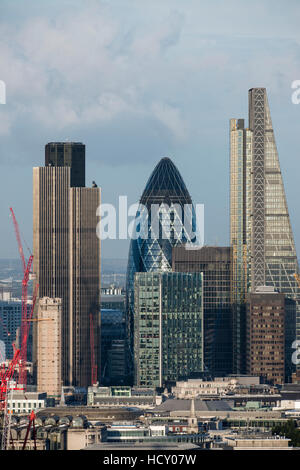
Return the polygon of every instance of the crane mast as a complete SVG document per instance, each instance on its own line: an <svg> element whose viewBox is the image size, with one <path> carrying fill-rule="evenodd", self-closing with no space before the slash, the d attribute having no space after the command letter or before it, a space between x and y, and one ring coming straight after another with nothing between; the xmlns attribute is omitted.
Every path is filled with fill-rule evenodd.
<svg viewBox="0 0 300 470"><path fill-rule="evenodd" d="M23 269L22 292L21 324L20 345L20 353L19 376L19 384L24 385L24 390L26 390L27 384L27 372L26 368L27 358L27 344L29 331L28 318L32 316L35 302L36 298L37 291L35 292L35 296L33 302L32 309L28 315L28 284L30 277L31 270L33 262L33 256L34 255L30 254L27 264L25 259L20 233L19 226L13 210L11 207L10 210L12 217L17 241Z"/></svg>

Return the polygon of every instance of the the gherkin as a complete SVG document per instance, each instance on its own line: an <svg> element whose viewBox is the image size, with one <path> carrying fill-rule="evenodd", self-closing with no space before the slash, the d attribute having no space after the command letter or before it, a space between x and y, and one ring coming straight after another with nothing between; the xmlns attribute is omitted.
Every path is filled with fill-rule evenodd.
<svg viewBox="0 0 300 470"><path fill-rule="evenodd" d="M140 200L140 206L137 212L135 228L136 237L131 239L128 262L127 275L127 317L129 348L132 358L133 307L134 303L134 273L139 272L166 272L172 270L172 248L179 245L196 242L196 216L190 195L178 170L170 158L162 158L156 166L149 179Z"/></svg>

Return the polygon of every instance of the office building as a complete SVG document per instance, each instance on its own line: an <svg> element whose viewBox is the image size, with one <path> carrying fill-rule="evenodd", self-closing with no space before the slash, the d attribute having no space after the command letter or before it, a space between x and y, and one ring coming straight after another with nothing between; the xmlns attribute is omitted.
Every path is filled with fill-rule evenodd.
<svg viewBox="0 0 300 470"><path fill-rule="evenodd" d="M13 390L8 393L8 410L13 414L17 414L30 415L31 411L37 412L47 407L47 402L48 402L46 393L42 393L26 391L27 392Z"/></svg>
<svg viewBox="0 0 300 470"><path fill-rule="evenodd" d="M172 265L173 271L180 272L203 272L203 306L204 328L204 371L212 376L223 376L232 373L232 314L230 294L231 252L230 247L213 247L205 246L200 249L187 249L183 246L173 248L173 256Z"/></svg>
<svg viewBox="0 0 300 470"><path fill-rule="evenodd" d="M85 187L85 147L82 143L72 142L50 142L45 147L45 166L64 167L69 167L71 170L70 187Z"/></svg>
<svg viewBox="0 0 300 470"><path fill-rule="evenodd" d="M107 385L114 385L124 383L126 366L125 365L125 312L117 309L101 309L101 383Z"/></svg>
<svg viewBox="0 0 300 470"><path fill-rule="evenodd" d="M164 387L175 382L180 379L185 379L193 376L198 377L203 371L203 282L201 273L168 273L148 272L148 273L135 273L134 340L134 351L135 385L142 387Z"/></svg>
<svg viewBox="0 0 300 470"><path fill-rule="evenodd" d="M160 401L160 397L156 396L154 389L125 386L117 386L103 387L93 386L88 388L88 393L87 406L109 407L133 407L149 409L154 407Z"/></svg>
<svg viewBox="0 0 300 470"><path fill-rule="evenodd" d="M5 346L5 357L0 357L0 361L7 359L12 359L14 355L13 343L19 347L19 339L21 322L22 312L22 303L20 299L9 298L11 300L0 300L0 340L2 340ZM30 361L32 360L32 327L30 327L28 335L27 350L28 348L27 360ZM28 301L28 313L31 311L32 303Z"/></svg>
<svg viewBox="0 0 300 470"><path fill-rule="evenodd" d="M140 200L140 207L136 215L136 227L137 236L131 239L128 262L126 288L127 335L129 343L129 356L133 361L134 301L134 275L138 272L153 272L157 271L166 272L171 271L172 261L172 247L185 243L196 242L196 218L191 198L183 180L177 168L169 158L163 158L156 166L150 177Z"/></svg>
<svg viewBox="0 0 300 470"><path fill-rule="evenodd" d="M247 373L253 375L259 375L265 381L272 384L283 384L285 381L285 296L281 293L275 292L273 287L257 287L256 292L248 294L247 315L247 334L246 361Z"/></svg>
<svg viewBox="0 0 300 470"><path fill-rule="evenodd" d="M128 384L128 379L126 376L126 360L127 362L126 353L126 344L125 339L120 340L116 339L113 339L110 348L107 352L107 366L109 371L110 383L115 384Z"/></svg>
<svg viewBox="0 0 300 470"><path fill-rule="evenodd" d="M96 211L100 203L100 189L94 184L92 188L84 188L84 176L80 173L85 163L85 152L83 144L66 142L64 153L66 160L60 158L62 143L53 143L46 145L46 166L33 168L33 237L34 269L40 297L58 298L62 299L61 329L62 353L62 384L86 387L91 383L91 340L90 315L92 319L96 361L100 364L100 348L98 348L100 331L100 317L99 313L100 297L100 241L96 233L96 226L99 221L96 215ZM33 355L35 368L38 360L36 347ZM37 346L37 325L34 326L35 344ZM67 159L66 154L72 152L72 158ZM54 156L51 160L48 153Z"/></svg>
<svg viewBox="0 0 300 470"><path fill-rule="evenodd" d="M291 226L278 155L267 96L266 88L251 88L249 92L249 125L245 130L243 120L230 120L231 164L231 233L230 237L233 254L232 302L235 306L234 315L234 368L236 373L244 372L245 362L245 352L243 348L245 331L245 293L250 292L255 292L257 287L264 286L271 286L283 293L289 298L297 302L297 334L295 330L294 338L300 338L300 324L299 289L293 274L298 272L298 264L293 234Z"/></svg>
<svg viewBox="0 0 300 470"><path fill-rule="evenodd" d="M110 294L104 293L102 288L101 297L101 309L107 310L111 309L125 312L125 295L121 294Z"/></svg>
<svg viewBox="0 0 300 470"><path fill-rule="evenodd" d="M182 381L176 382L176 386L172 387L172 395L177 399L189 399L203 396L212 398L225 396L227 395L233 395L238 387L238 378L234 378L230 377L222 377L216 378L212 381L206 381L202 379L189 379L186 381Z"/></svg>
<svg viewBox="0 0 300 470"><path fill-rule="evenodd" d="M5 359L13 359L13 344L17 338L17 332L21 325L22 305L21 300L15 301L8 301L0 300L0 339L4 342L5 348L5 356L0 358L0 361L5 361Z"/></svg>
<svg viewBox="0 0 300 470"><path fill-rule="evenodd" d="M230 192L230 241L232 252L231 287L231 300L233 319L233 368L236 373L244 371L246 367L245 362L246 352L245 348L246 342L245 334L246 330L246 300L247 294L250 289L251 247L251 180L252 158L252 131L245 128L243 119L230 119L230 173L231 177Z"/></svg>
<svg viewBox="0 0 300 470"><path fill-rule="evenodd" d="M38 334L37 355L38 359L37 376L37 390L40 392L45 392L50 396L59 397L61 393L62 383L62 364L61 357L62 353L61 328L62 306L61 299L51 299L46 297L39 300L38 317Z"/></svg>
<svg viewBox="0 0 300 470"><path fill-rule="evenodd" d="M97 209L100 204L100 189L96 187L88 188L76 188L70 188L70 212L69 216L70 224L70 259L69 263L70 275L69 320L69 342L70 346L69 367L69 382L77 386L87 387L91 382L91 323L92 321L95 360L100 369L100 318L99 314L100 298L100 241L96 233L96 228L99 220L96 214Z"/></svg>

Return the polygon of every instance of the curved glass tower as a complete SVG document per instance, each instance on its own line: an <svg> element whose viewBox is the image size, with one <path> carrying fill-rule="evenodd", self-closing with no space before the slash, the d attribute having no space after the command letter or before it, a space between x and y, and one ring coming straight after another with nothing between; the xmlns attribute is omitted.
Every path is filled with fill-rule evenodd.
<svg viewBox="0 0 300 470"><path fill-rule="evenodd" d="M127 296L127 323L131 357L132 353L133 310L134 304L134 276L136 272L167 272L172 270L172 248L179 245L196 242L196 216L190 195L178 170L172 161L168 158L162 158L156 166L149 179L140 200L140 204L136 214L135 223L129 251L126 292Z"/></svg>

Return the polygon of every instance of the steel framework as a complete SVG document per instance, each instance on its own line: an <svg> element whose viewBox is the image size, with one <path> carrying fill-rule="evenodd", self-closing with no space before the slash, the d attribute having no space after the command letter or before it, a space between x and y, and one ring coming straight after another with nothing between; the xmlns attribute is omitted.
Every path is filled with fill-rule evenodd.
<svg viewBox="0 0 300 470"><path fill-rule="evenodd" d="M32 318L33 313L37 296L38 286L36 284L35 294L34 292L32 307L29 313L28 310L28 284L30 276L32 266L33 262L33 255L31 254L26 265L26 263L22 245L19 227L13 210L11 207L10 210L12 217L20 255L23 269L24 276L22 282L22 304L21 323L20 346L19 378L19 384L24 385L24 390L26 390L27 384L27 372L26 368L27 358L27 345L30 325L27 320Z"/></svg>
<svg viewBox="0 0 300 470"><path fill-rule="evenodd" d="M249 91L249 126L253 133L253 150L252 170L253 174L252 183L252 242L251 283L252 289L254 292L257 286L265 285L265 112L266 90L263 88L254 88Z"/></svg>

